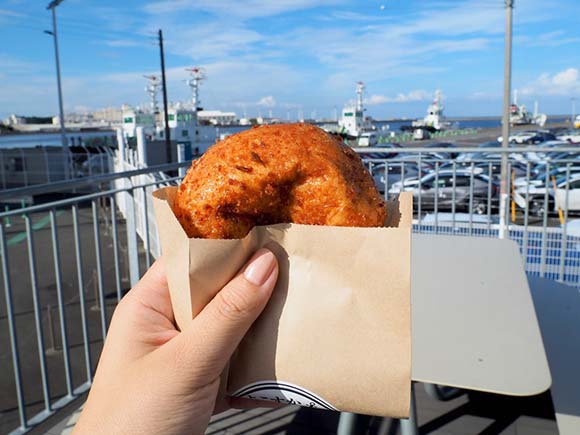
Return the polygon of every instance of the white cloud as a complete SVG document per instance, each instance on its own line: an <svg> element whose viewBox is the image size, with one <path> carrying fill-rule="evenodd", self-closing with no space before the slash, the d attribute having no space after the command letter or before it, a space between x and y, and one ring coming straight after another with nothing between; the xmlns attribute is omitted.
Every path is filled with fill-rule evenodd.
<svg viewBox="0 0 580 435"><path fill-rule="evenodd" d="M133 40L127 39L116 39L112 40L106 40L105 44L111 47L135 47L143 45L143 44L144 43Z"/></svg>
<svg viewBox="0 0 580 435"><path fill-rule="evenodd" d="M381 95L372 95L364 100L365 104L370 105L378 105L388 103L402 103L411 102L431 100L433 94L423 90L413 90L406 94L400 92L397 96L392 97Z"/></svg>
<svg viewBox="0 0 580 435"><path fill-rule="evenodd" d="M263 17L276 15L284 13L313 8L321 6L327 6L345 3L341 0L248 0L244 1L234 0L162 0L149 3L145 7L146 11L153 14L163 14L180 12L185 11L200 11L209 12L218 15L224 15L243 18Z"/></svg>
<svg viewBox="0 0 580 435"><path fill-rule="evenodd" d="M263 97L256 103L258 107L259 106L263 107L272 108L276 106L276 101L274 97L270 95L268 96Z"/></svg>
<svg viewBox="0 0 580 435"><path fill-rule="evenodd" d="M24 15L18 12L10 10L4 9L0 9L0 16L11 17L23 17Z"/></svg>
<svg viewBox="0 0 580 435"><path fill-rule="evenodd" d="M564 96L580 94L580 73L578 69L572 67L556 73L552 75L548 73L543 73L535 80L523 88L520 92L524 95L551 95Z"/></svg>
<svg viewBox="0 0 580 435"><path fill-rule="evenodd" d="M27 74L31 73L36 72L41 68L41 65L36 63L20 59L10 55L5 54L0 52L0 63L2 71L6 75L18 75Z"/></svg>
<svg viewBox="0 0 580 435"><path fill-rule="evenodd" d="M580 42L580 38L568 36L563 30L558 30L556 31L548 32L532 36L524 35L517 36L514 40L516 46L523 45L529 47L556 47Z"/></svg>

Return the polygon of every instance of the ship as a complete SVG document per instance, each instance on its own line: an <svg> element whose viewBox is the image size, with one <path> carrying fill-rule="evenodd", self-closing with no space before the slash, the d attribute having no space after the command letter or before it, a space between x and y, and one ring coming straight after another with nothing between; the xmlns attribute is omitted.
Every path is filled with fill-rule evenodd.
<svg viewBox="0 0 580 435"><path fill-rule="evenodd" d="M530 114L527 110L525 105L518 105L518 91L514 90L513 102L510 106L510 112L509 117L510 121L510 125L537 125L542 127L546 124L547 120L547 115L538 113L538 103L536 100L534 107L534 113Z"/></svg>
<svg viewBox="0 0 580 435"><path fill-rule="evenodd" d="M451 128L452 124L446 120L444 113L444 107L442 103L442 94L440 90L436 90L433 102L428 107L427 114L423 119L414 121L412 123L412 129L421 131L425 130L431 132L443 130Z"/></svg>
<svg viewBox="0 0 580 435"><path fill-rule="evenodd" d="M165 137L168 131L171 141L172 155L169 161L185 161L202 154L217 140L221 139L218 128L210 121L200 122L199 114L203 111L199 95L200 85L206 78L205 73L201 67L196 66L188 69L189 77L186 81L191 90L191 102L177 103L167 109L167 129L165 119L158 107L157 98L158 91L161 85L156 76L146 76L148 83L145 89L150 96L150 107L146 109L124 106L123 114L122 139L129 144L143 142L148 149L147 156L152 160L147 164L154 164L166 161Z"/></svg>

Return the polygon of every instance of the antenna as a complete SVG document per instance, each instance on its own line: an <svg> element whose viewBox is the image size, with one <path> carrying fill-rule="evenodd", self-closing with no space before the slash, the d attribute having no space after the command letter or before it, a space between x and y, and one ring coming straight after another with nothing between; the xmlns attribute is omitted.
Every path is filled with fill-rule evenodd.
<svg viewBox="0 0 580 435"><path fill-rule="evenodd" d="M365 87L364 83L362 81L358 81L356 90L357 96L357 101L356 110L359 111L363 111L363 94Z"/></svg>
<svg viewBox="0 0 580 435"><path fill-rule="evenodd" d="M192 103L195 111L199 108L201 103L199 99L199 88L201 81L206 79L205 71L201 67L196 66L184 69L190 73L190 78L185 82L191 87L192 93Z"/></svg>
<svg viewBox="0 0 580 435"><path fill-rule="evenodd" d="M148 94L150 98L150 106L152 113L156 114L159 113L157 102L157 95L160 85L159 78L154 75L145 75L142 76L148 80L145 90Z"/></svg>
<svg viewBox="0 0 580 435"><path fill-rule="evenodd" d="M442 102L443 96L441 90L437 89L435 92L435 95L434 104L436 108L437 113L440 114L442 113L444 108L443 107Z"/></svg>

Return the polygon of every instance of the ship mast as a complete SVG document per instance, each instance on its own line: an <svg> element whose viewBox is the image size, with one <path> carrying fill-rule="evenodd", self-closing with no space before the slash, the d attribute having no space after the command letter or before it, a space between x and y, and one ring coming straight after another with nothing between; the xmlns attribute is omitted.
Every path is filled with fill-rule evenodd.
<svg viewBox="0 0 580 435"><path fill-rule="evenodd" d="M149 95L150 99L150 104L151 112L154 114L160 113L159 112L157 101L157 95L160 85L158 77L154 75L147 75L143 76L148 80L145 90Z"/></svg>
<svg viewBox="0 0 580 435"><path fill-rule="evenodd" d="M199 67L195 66L192 68L188 68L185 70L190 72L190 77L187 81L187 84L191 87L192 95L192 104L195 111L199 110L201 103L199 97L199 87L201 83L206 77L204 71Z"/></svg>
<svg viewBox="0 0 580 435"><path fill-rule="evenodd" d="M360 80L357 84L356 92L357 96L356 110L362 112L363 110L363 94L365 87L364 83Z"/></svg>
<svg viewBox="0 0 580 435"><path fill-rule="evenodd" d="M441 90L437 89L435 93L435 97L434 101L435 111L438 115L441 115L443 111L442 100L442 95Z"/></svg>

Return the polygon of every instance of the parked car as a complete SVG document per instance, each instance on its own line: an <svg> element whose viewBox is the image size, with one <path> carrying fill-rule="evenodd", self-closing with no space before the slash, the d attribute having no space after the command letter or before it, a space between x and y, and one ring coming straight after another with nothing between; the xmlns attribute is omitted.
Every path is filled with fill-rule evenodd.
<svg viewBox="0 0 580 435"><path fill-rule="evenodd" d="M531 171L529 180L525 175L514 180L514 186L517 188L524 187L529 184L531 186L541 186L545 184L546 175L545 170L541 171ZM552 177L560 178L566 174L569 169L564 165L562 166L557 166L551 169L548 173L548 179L552 181ZM580 166L570 166L569 170L571 175L573 174L580 173Z"/></svg>
<svg viewBox="0 0 580 435"><path fill-rule="evenodd" d="M386 188L387 191L394 183L399 182L405 179L417 178L419 171L418 165L414 163L392 162L382 163L373 166L371 172L376 186L380 193L384 193Z"/></svg>
<svg viewBox="0 0 580 435"><path fill-rule="evenodd" d="M482 170L467 170L463 169L455 172L455 177L452 171L444 170L427 174L420 179L410 179L395 183L389 190L389 194L395 195L403 191L411 191L415 199L414 203L417 205L420 197L422 209L429 210L434 209L437 203L437 210L451 210L454 203L456 210L470 211L470 204L473 212L480 214L486 213L489 206L497 207L497 194L499 190L499 184L484 174Z"/></svg>
<svg viewBox="0 0 580 435"><path fill-rule="evenodd" d="M566 142L555 140L548 141L532 146L526 147L532 150L524 153L523 156L529 161L535 163L544 162L547 160L555 158L559 158L559 156L563 153L559 151L551 151L551 149L565 147L570 146Z"/></svg>
<svg viewBox="0 0 580 435"><path fill-rule="evenodd" d="M402 148L401 144L395 143L381 143L383 144L378 144L373 147L381 148L381 151L377 152L365 152L360 154L360 157L364 159L385 159L392 158L398 155L398 152L394 152L390 151Z"/></svg>
<svg viewBox="0 0 580 435"><path fill-rule="evenodd" d="M450 158L454 159L460 154L452 149L454 149L458 148L455 144L446 142L443 142L439 143L433 143L425 145L425 148L442 148L450 150L444 154L448 154Z"/></svg>
<svg viewBox="0 0 580 435"><path fill-rule="evenodd" d="M540 216L544 215L547 206L547 212L553 212L558 209L572 211L580 211L580 173L575 173L568 178L563 176L555 180L556 188L554 188L552 179L549 181L548 186L544 184L537 186L521 187L515 190L513 197L516 204L521 208L525 209L529 207L529 213L533 215ZM546 193L548 198L546 205ZM568 197L566 201L566 194Z"/></svg>
<svg viewBox="0 0 580 435"><path fill-rule="evenodd" d="M537 132L535 131L521 131L510 135L508 139L509 143L521 144L525 143L525 141L531 138L537 134ZM499 136L497 140L499 143L503 143L503 137Z"/></svg>
<svg viewBox="0 0 580 435"><path fill-rule="evenodd" d="M556 136L551 133L547 132L537 132L536 134L532 136L527 138L522 142L520 143L525 144L539 144L543 142L551 141L556 140Z"/></svg>
<svg viewBox="0 0 580 435"><path fill-rule="evenodd" d="M470 152L462 153L458 156L457 155L456 161L461 162L469 162L481 160L487 160L498 156L501 160L501 155L497 153L489 153L484 151L484 149L489 148L501 148L501 143L497 141L491 141L489 142L481 143L474 150L474 152ZM513 146L511 143L509 146Z"/></svg>
<svg viewBox="0 0 580 435"><path fill-rule="evenodd" d="M579 143L580 145L580 131L576 130L570 130L559 133L557 136L557 140L565 141L571 143Z"/></svg>
<svg viewBox="0 0 580 435"><path fill-rule="evenodd" d="M377 133L373 132L363 132L358 139L358 146L364 147L365 146L369 147L367 146L373 147L377 145L378 141L378 137Z"/></svg>

